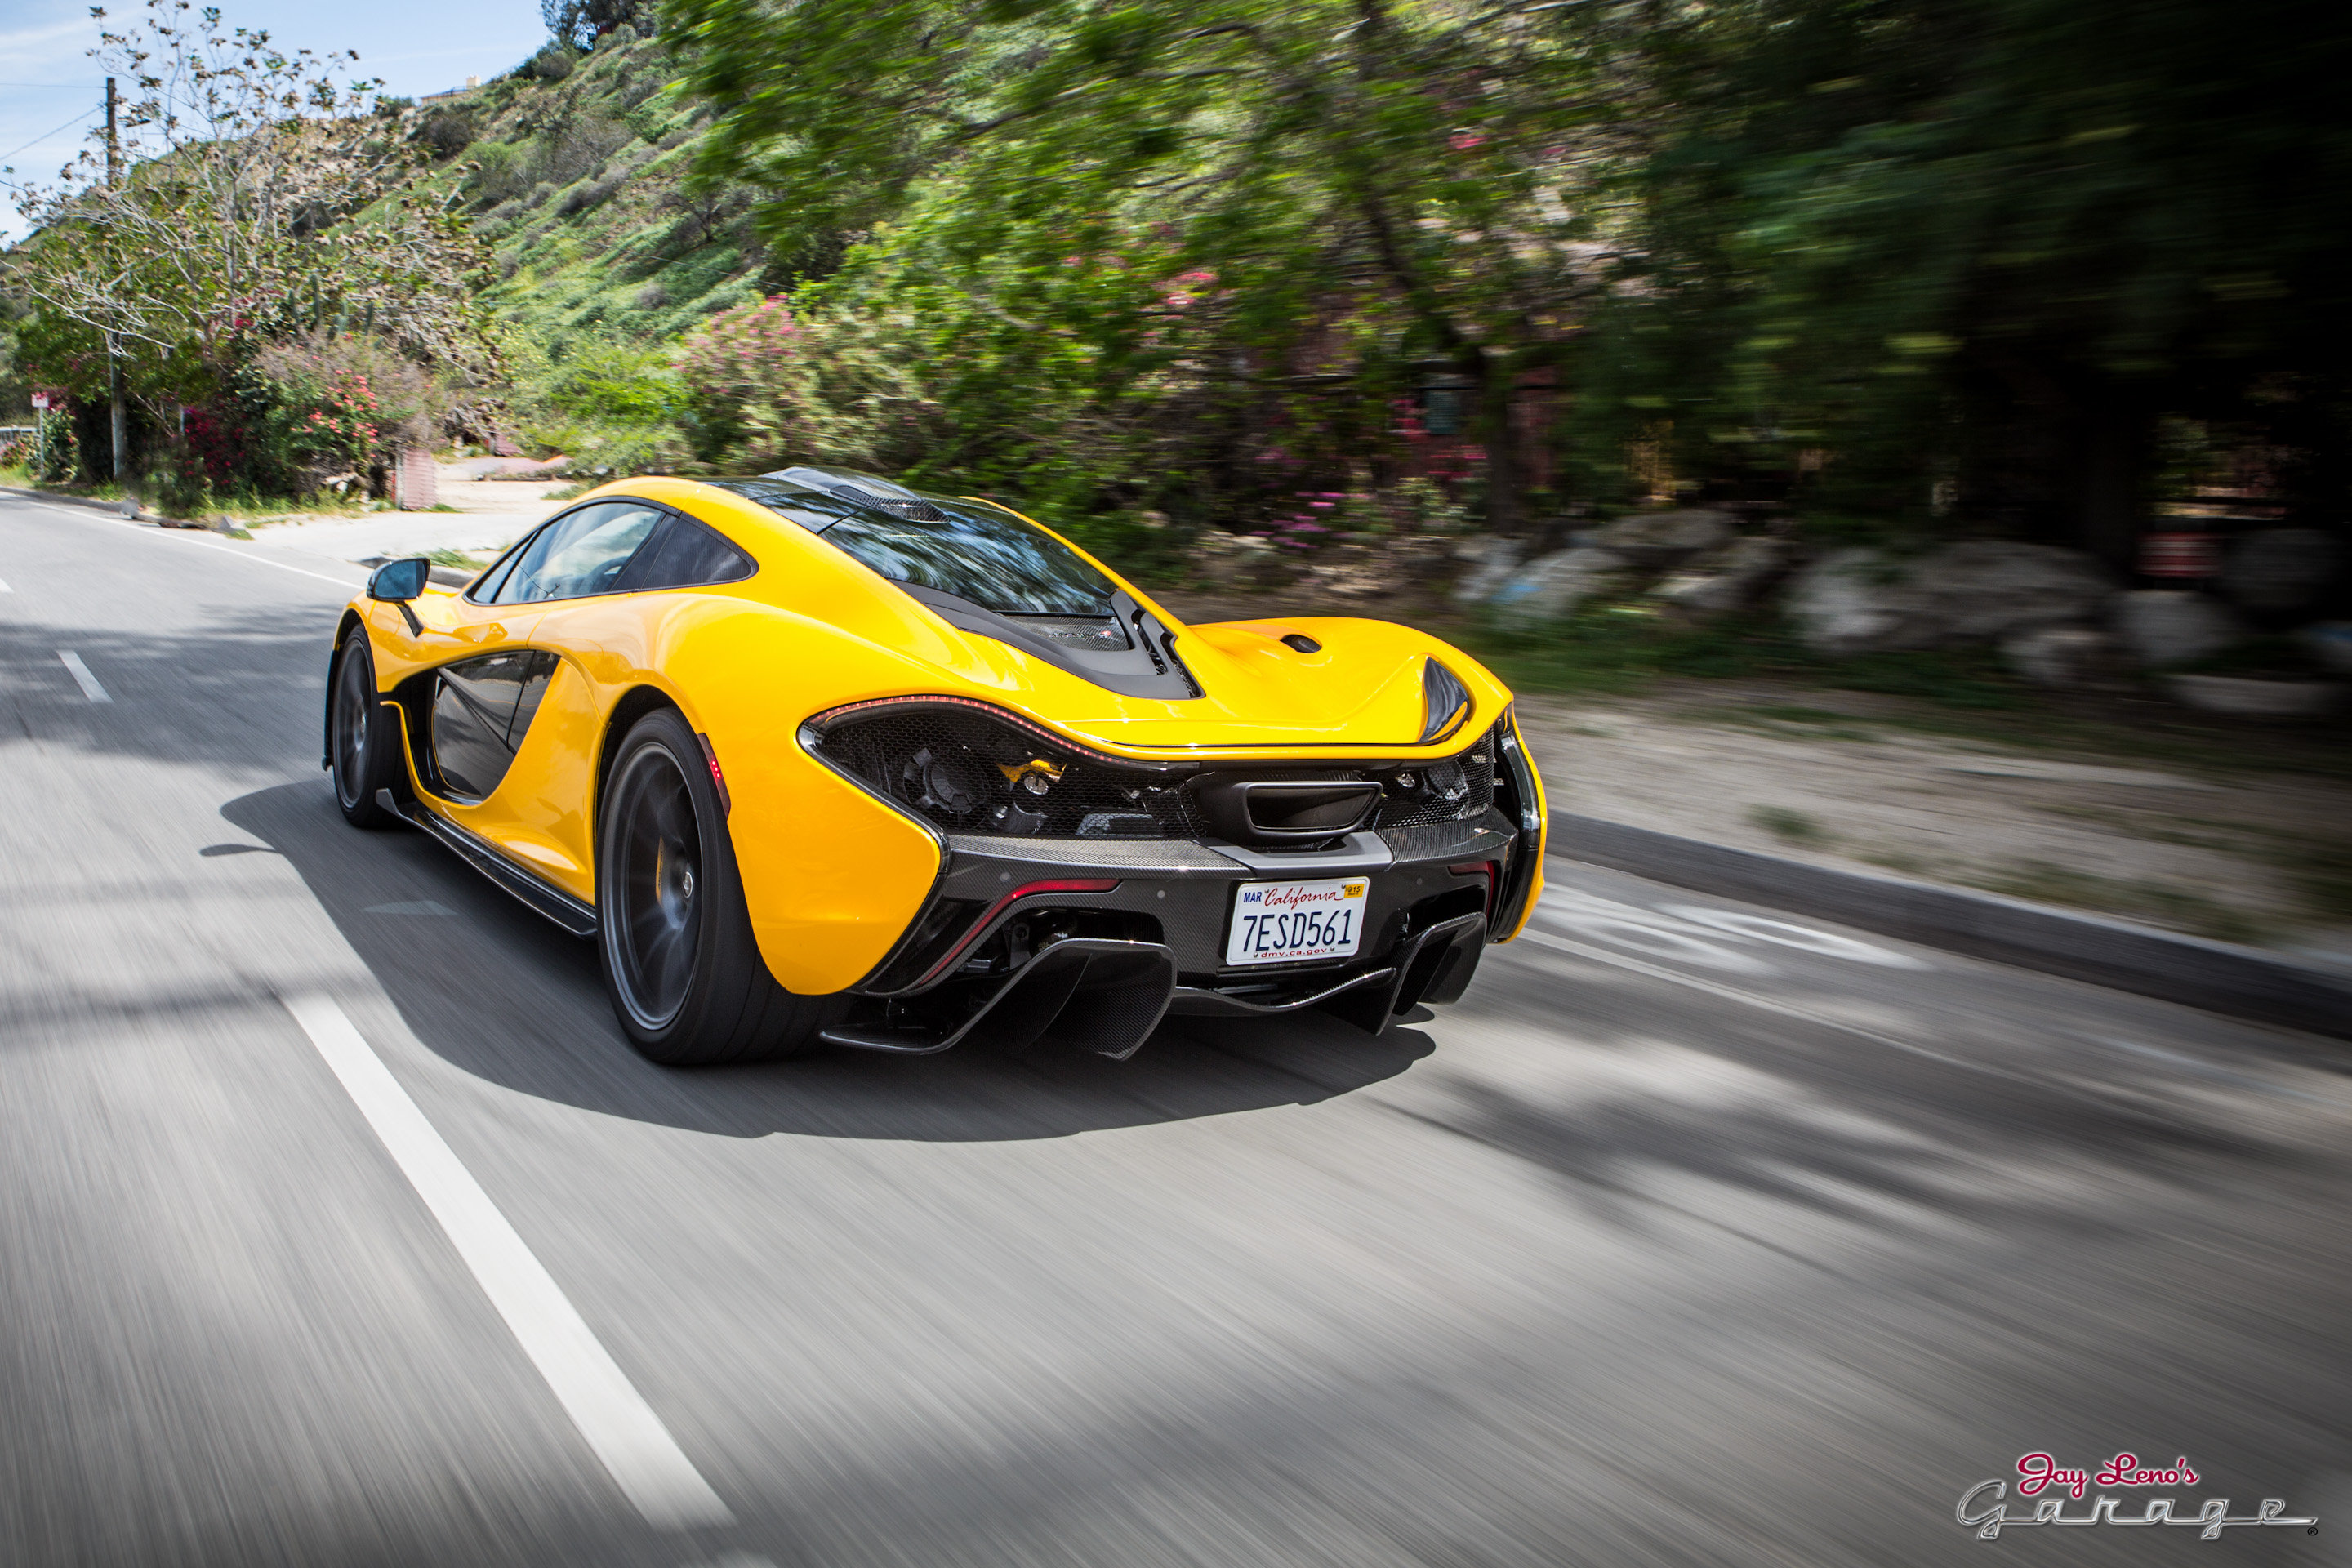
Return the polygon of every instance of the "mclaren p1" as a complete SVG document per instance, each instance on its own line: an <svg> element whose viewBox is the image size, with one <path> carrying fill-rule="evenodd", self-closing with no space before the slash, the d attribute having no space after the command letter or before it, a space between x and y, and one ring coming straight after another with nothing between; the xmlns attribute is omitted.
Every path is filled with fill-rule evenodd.
<svg viewBox="0 0 2352 1568"><path fill-rule="evenodd" d="M1169 1012L1254 1017L1318 1007L1378 1034L1412 1007L1458 999L1487 944L1515 936L1540 891L1544 797L1502 683L1444 641L1379 620L1291 616L1190 626L1083 549L992 500L926 493L855 470L799 467L752 479L621 480L580 498L462 587L436 584L419 557L383 563L342 616L328 670L324 758L343 816L359 828L414 824L541 914L596 944L619 1026L646 1057L675 1066L779 1057L818 1044L922 1054L976 1040L1131 1055Z"/></svg>

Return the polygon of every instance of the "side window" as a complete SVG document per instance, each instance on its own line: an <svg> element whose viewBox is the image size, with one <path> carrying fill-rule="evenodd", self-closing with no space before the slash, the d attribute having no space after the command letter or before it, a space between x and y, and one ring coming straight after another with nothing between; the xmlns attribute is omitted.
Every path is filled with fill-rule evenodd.
<svg viewBox="0 0 2352 1568"><path fill-rule="evenodd" d="M687 517L674 514L667 518L630 565L618 585L621 591L631 592L677 588L732 582L751 576L757 568L750 557L717 531Z"/></svg>
<svg viewBox="0 0 2352 1568"><path fill-rule="evenodd" d="M466 598L477 604L497 603L499 592L511 574L517 562L530 544L530 535L525 540L509 548L467 592Z"/></svg>
<svg viewBox="0 0 2352 1568"><path fill-rule="evenodd" d="M618 500L593 504L551 521L528 542L490 601L499 604L516 604L579 597L614 592L625 567L665 513L643 502Z"/></svg>

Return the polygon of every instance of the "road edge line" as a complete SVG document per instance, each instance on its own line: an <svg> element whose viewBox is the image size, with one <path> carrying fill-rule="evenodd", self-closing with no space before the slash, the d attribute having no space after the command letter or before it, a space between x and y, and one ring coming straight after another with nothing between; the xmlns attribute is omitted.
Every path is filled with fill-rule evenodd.
<svg viewBox="0 0 2352 1568"><path fill-rule="evenodd" d="M631 1502L656 1528L680 1530L730 1525L734 1517L533 1253L336 1002L320 993L283 995L280 1002L311 1042L436 1221L588 1445Z"/></svg>
<svg viewBox="0 0 2352 1568"><path fill-rule="evenodd" d="M88 519L142 531L142 518L163 524L167 521L142 511L136 519L121 516L118 506L79 498L0 485L0 494L54 507L63 515L79 518L81 513L63 510L68 504L93 514ZM168 525L152 536L236 555L242 559L329 583L354 594L365 584L260 555L247 553L212 538L189 538L191 532L202 533L209 531L185 525Z"/></svg>

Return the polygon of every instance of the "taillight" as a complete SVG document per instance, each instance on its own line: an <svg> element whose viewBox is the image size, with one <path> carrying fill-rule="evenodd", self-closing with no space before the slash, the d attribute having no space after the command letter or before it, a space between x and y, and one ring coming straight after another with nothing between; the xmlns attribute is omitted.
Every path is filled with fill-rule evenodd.
<svg viewBox="0 0 2352 1568"><path fill-rule="evenodd" d="M945 831L989 836L1158 839L1196 837L1202 826L1182 785L1191 768L1130 762L1092 752L1012 714L964 699L939 697L863 702L818 715L801 728L801 742L814 754L872 790Z"/></svg>

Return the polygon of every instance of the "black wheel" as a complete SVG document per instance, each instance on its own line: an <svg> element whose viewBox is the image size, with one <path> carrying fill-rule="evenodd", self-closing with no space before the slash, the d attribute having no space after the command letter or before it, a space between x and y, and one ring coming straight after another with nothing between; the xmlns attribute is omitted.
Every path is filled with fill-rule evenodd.
<svg viewBox="0 0 2352 1568"><path fill-rule="evenodd" d="M624 740L604 791L597 842L599 944L604 979L621 1026L640 1053L665 1065L689 1066L770 1059L798 1052L845 1010L843 998L794 995L773 980L753 938L723 813L696 739L677 711L662 708L639 719Z"/></svg>
<svg viewBox="0 0 2352 1568"><path fill-rule="evenodd" d="M394 826L400 819L379 802L377 791L391 784L401 751L393 716L379 700L368 637L364 627L353 627L336 659L329 713L329 754L338 804L346 820L357 827L374 829Z"/></svg>

